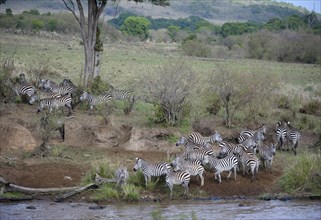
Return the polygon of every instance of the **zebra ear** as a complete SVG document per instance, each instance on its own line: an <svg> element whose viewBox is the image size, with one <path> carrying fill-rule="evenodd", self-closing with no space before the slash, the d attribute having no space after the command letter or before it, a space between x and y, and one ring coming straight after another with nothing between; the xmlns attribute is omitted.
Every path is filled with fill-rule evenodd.
<svg viewBox="0 0 321 220"><path fill-rule="evenodd" d="M138 157L134 158L136 159L136 161L140 159Z"/></svg>

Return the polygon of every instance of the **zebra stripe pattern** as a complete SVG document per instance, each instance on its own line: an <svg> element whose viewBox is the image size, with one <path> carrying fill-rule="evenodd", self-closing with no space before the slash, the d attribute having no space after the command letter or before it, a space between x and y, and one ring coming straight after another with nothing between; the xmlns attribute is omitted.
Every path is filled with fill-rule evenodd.
<svg viewBox="0 0 321 220"><path fill-rule="evenodd" d="M270 169L271 174L272 172L272 168L273 158L275 154L276 150L276 146L275 144L267 145L260 144L258 147L259 156L263 163L262 163L265 168L265 170Z"/></svg>
<svg viewBox="0 0 321 220"><path fill-rule="evenodd" d="M204 167L202 166L200 161L196 160L192 161L187 161L183 160L178 156L176 156L176 157L171 164L174 168L174 171L183 171L187 172L192 176L199 176L201 180L201 186L205 185L204 184L204 179L203 175L204 171Z"/></svg>
<svg viewBox="0 0 321 220"><path fill-rule="evenodd" d="M292 146L291 147L291 148L295 155L297 155L297 150L296 150L299 144L299 140L301 139L301 135L299 131L296 130L291 128L290 122L286 122L288 123L286 124L288 128L287 131L287 144Z"/></svg>
<svg viewBox="0 0 321 220"><path fill-rule="evenodd" d="M127 167L120 167L116 169L114 177L115 177L117 184L116 183L116 187L117 189L118 185L122 186L127 184L127 179L128 181L129 175L127 169Z"/></svg>
<svg viewBox="0 0 321 220"><path fill-rule="evenodd" d="M106 93L111 95L115 100L127 100L131 102L134 101L134 97L132 93L130 91L124 90L115 89L112 85L109 85L110 88Z"/></svg>
<svg viewBox="0 0 321 220"><path fill-rule="evenodd" d="M237 145L236 149L235 150L236 154L240 157L243 168L243 174L244 176L246 171L248 174L248 167L251 171L252 175L252 181L257 178L256 177L258 172L259 166L260 163L258 157L253 154L251 154L247 153L241 145Z"/></svg>
<svg viewBox="0 0 321 220"><path fill-rule="evenodd" d="M215 133L208 137L203 137L200 133L196 132L192 132L188 137L188 140L193 143L197 146L200 146L207 147L207 144L212 144L216 142L221 142L222 140L222 138L220 134L216 131L215 132Z"/></svg>
<svg viewBox="0 0 321 220"><path fill-rule="evenodd" d="M105 103L108 103L112 98L113 97L109 94L100 95L96 96L92 95L89 93L85 91L84 91L80 97L80 101L82 101L87 100L89 104L91 110L98 105Z"/></svg>
<svg viewBox="0 0 321 220"><path fill-rule="evenodd" d="M201 149L197 150L196 150L185 152L183 154L183 158L190 161L197 160L201 161L202 164L204 164L208 163L208 158L209 156L214 154L215 153L211 150Z"/></svg>
<svg viewBox="0 0 321 220"><path fill-rule="evenodd" d="M169 187L170 191L170 197L172 200L173 192L173 186L176 185L181 185L183 186L185 190L184 195L187 195L188 197L189 189L190 176L191 176L188 172L182 171L173 172L170 169L166 176L166 185Z"/></svg>
<svg viewBox="0 0 321 220"><path fill-rule="evenodd" d="M213 168L216 172L214 173L214 177L216 180L217 178L220 184L221 182L221 173L224 171L228 171L229 173L227 177L228 179L232 173L232 169L234 173L234 180L236 180L236 173L238 165L238 159L232 154L229 155L223 158L219 159L215 157L209 157L209 164L211 169Z"/></svg>
<svg viewBox="0 0 321 220"><path fill-rule="evenodd" d="M37 91L34 95L30 97L29 102L29 104L33 104L36 101L40 101L44 99L48 99L57 98L61 97L61 95L57 93L50 93L39 91Z"/></svg>
<svg viewBox="0 0 321 220"><path fill-rule="evenodd" d="M169 172L170 166L169 164L165 162L157 163L150 163L145 160L144 160L141 158L136 158L136 161L133 170L135 171L142 170L145 180L145 187L147 187L147 185L150 181L151 183L151 177L159 177L163 175L165 175Z"/></svg>
<svg viewBox="0 0 321 220"><path fill-rule="evenodd" d="M72 111L72 100L70 96L68 95L67 95L60 97L56 98L52 98L46 99L41 100L38 107L37 113L43 110L44 109L49 109L49 113L51 113L52 109L58 109L65 106L69 109L69 111L68 115L70 115ZM63 112L63 109L62 110Z"/></svg>
<svg viewBox="0 0 321 220"><path fill-rule="evenodd" d="M281 122L277 122L276 127L276 136L278 147L278 149L284 150L284 146L286 142L287 136L287 131L285 126L284 125L283 127Z"/></svg>
<svg viewBox="0 0 321 220"><path fill-rule="evenodd" d="M21 96L28 95L26 96L30 97L35 94L36 90L33 86L27 85L22 85L18 83L14 83L11 79L7 79L5 83L5 85L9 87L16 95L17 96Z"/></svg>
<svg viewBox="0 0 321 220"><path fill-rule="evenodd" d="M178 146L183 145L187 151L198 149L200 149L199 147L194 144L194 143L190 141L185 137L181 137L178 141L177 143L176 141L176 146Z"/></svg>
<svg viewBox="0 0 321 220"><path fill-rule="evenodd" d="M238 139L238 143L242 143L243 141L249 137L253 137L254 141L263 141L265 139L266 127L264 124L261 127L256 130L245 130L241 131L239 136Z"/></svg>

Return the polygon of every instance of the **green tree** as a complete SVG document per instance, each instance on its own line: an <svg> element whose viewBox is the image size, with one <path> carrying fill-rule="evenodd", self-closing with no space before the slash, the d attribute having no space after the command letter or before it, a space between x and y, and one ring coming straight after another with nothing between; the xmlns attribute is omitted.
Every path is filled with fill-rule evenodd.
<svg viewBox="0 0 321 220"><path fill-rule="evenodd" d="M13 16L12 11L10 8L7 8L6 11L6 16L8 16L12 17Z"/></svg>
<svg viewBox="0 0 321 220"><path fill-rule="evenodd" d="M151 24L149 20L143 17L131 16L127 18L126 19L121 27L121 31L126 35L138 36L139 37L142 39L146 39L149 35L149 31Z"/></svg>
<svg viewBox="0 0 321 220"><path fill-rule="evenodd" d="M167 27L168 31L168 34L172 41L175 42L177 41L177 35L180 29L178 26L171 25Z"/></svg>

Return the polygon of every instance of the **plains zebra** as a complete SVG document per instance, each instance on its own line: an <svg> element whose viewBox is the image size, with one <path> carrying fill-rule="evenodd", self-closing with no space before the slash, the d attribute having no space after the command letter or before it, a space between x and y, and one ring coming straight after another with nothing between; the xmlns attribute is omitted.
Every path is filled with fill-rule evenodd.
<svg viewBox="0 0 321 220"><path fill-rule="evenodd" d="M43 110L44 109L48 108L49 109L49 113L51 113L52 109L58 109L65 106L69 109L69 113L68 114L69 116L72 112L73 107L72 104L72 100L70 96L69 95L65 95L57 98L50 98L41 100L38 107L37 113ZM63 112L63 109L62 110Z"/></svg>
<svg viewBox="0 0 321 220"><path fill-rule="evenodd" d="M218 179L219 183L221 183L221 173L224 171L229 171L227 178L229 178L232 173L232 169L234 173L234 178L236 181L236 173L238 165L238 159L233 154L229 154L229 155L223 158L217 159L219 158L213 157L214 156L209 157L209 162L208 162L211 169L214 169L216 172L214 174L215 179Z"/></svg>
<svg viewBox="0 0 321 220"><path fill-rule="evenodd" d="M49 79L39 79L38 84L38 88L39 88L44 91L47 92L51 92L49 91L50 89L50 88L54 87L59 86L58 84Z"/></svg>
<svg viewBox="0 0 321 220"><path fill-rule="evenodd" d="M277 122L276 127L276 133L275 131L278 147L278 149L283 150L284 150L284 146L287 140L287 132L286 125L281 126L283 125L282 124L279 120L279 122Z"/></svg>
<svg viewBox="0 0 321 220"><path fill-rule="evenodd" d="M196 150L184 152L183 154L183 158L190 161L197 160L201 161L202 164L206 164L208 161L208 157L214 154L215 153L211 150L203 149L196 149Z"/></svg>
<svg viewBox="0 0 321 220"><path fill-rule="evenodd" d="M253 137L254 141L258 141L262 140L262 142L265 138L266 128L267 127L263 124L261 127L256 130L242 130L238 138L238 142L241 143L246 139L249 137Z"/></svg>
<svg viewBox="0 0 321 220"><path fill-rule="evenodd" d="M225 141L220 142L219 146L220 148L220 156L224 156L230 154L235 154L236 152L237 147L240 145L241 146L247 151L251 149L252 149L253 153L255 152L255 147L256 149L257 142L256 142L250 137L248 138L240 144L235 144Z"/></svg>
<svg viewBox="0 0 321 220"><path fill-rule="evenodd" d="M87 100L89 104L91 110L95 107L100 104L107 103L112 99L112 96L109 94L100 95L96 96L92 95L89 93L85 91L84 91L80 97L80 101L82 101Z"/></svg>
<svg viewBox="0 0 321 220"><path fill-rule="evenodd" d="M36 90L35 87L28 85L22 85L18 83L13 82L12 79L8 79L5 81L5 85L9 88L14 92L16 96L21 96L19 97L26 95L30 98L31 96L35 94Z"/></svg>
<svg viewBox="0 0 321 220"><path fill-rule="evenodd" d="M301 139L301 135L299 131L295 129L294 130L290 124L290 122L287 122L286 124L288 128L287 129L287 145L291 145L291 148L295 155L297 155L297 150L296 150L299 144L299 140Z"/></svg>
<svg viewBox="0 0 321 220"><path fill-rule="evenodd" d="M221 136L216 130L215 133L208 137L205 137L201 135L201 134L197 132L193 132L188 136L188 140L193 143L197 146L200 146L207 147L207 144L212 144L216 142L221 142L222 140Z"/></svg>
<svg viewBox="0 0 321 220"><path fill-rule="evenodd" d="M184 194L188 196L189 191L189 187L190 177L191 176L188 172L182 171L173 172L170 168L166 175L166 185L169 187L170 191L170 197L172 200L173 190L173 186L176 185L181 185L183 186L185 190Z"/></svg>
<svg viewBox="0 0 321 220"><path fill-rule="evenodd" d="M266 171L269 167L271 174L272 172L272 168L273 158L275 154L276 150L276 145L272 143L271 144L270 146L268 145L259 144L258 146L258 150L259 156L263 163L262 163Z"/></svg>
<svg viewBox="0 0 321 220"><path fill-rule="evenodd" d="M136 158L136 161L133 169L134 171L138 171L140 168L142 171L144 176L145 182L145 187L147 187L147 185L150 181L151 183L151 177L159 177L163 175L165 175L169 172L170 166L169 164L165 162L157 163L150 163L145 160L141 158Z"/></svg>
<svg viewBox="0 0 321 220"><path fill-rule="evenodd" d="M250 169L252 174L252 181L257 178L256 177L258 172L260 162L257 156L256 155L247 153L243 147L241 146L243 145L237 145L235 152L239 157L241 161L243 168L243 174L244 176L246 171L248 174L248 169Z"/></svg>
<svg viewBox="0 0 321 220"><path fill-rule="evenodd" d="M122 186L127 184L127 179L128 181L129 175L127 169L127 167L124 167L122 166L116 169L114 177L115 177L117 183L116 185L116 189L118 185Z"/></svg>
<svg viewBox="0 0 321 220"><path fill-rule="evenodd" d="M187 139L187 138L182 136L176 143L176 147L177 146L183 145L185 148L185 150L190 151L190 150L199 149L199 146L197 146L192 142Z"/></svg>
<svg viewBox="0 0 321 220"><path fill-rule="evenodd" d="M174 171L183 171L187 172L192 176L199 176L201 180L201 186L205 185L204 184L204 179L203 175L204 171L204 167L202 166L200 161L196 160L192 161L188 161L184 160L178 156L176 156L174 160L173 160L171 164L174 168Z"/></svg>
<svg viewBox="0 0 321 220"><path fill-rule="evenodd" d="M135 98L134 97L132 93L130 91L124 90L115 89L112 85L109 84L109 89L106 93L111 95L114 98L112 99L119 100L128 100L129 102L133 102Z"/></svg>
<svg viewBox="0 0 321 220"><path fill-rule="evenodd" d="M34 95L30 97L29 102L29 104L33 104L36 101L40 101L44 99L57 98L61 97L63 95L61 95L57 93L50 93L44 92L40 90L41 91L36 91L36 95L35 93Z"/></svg>

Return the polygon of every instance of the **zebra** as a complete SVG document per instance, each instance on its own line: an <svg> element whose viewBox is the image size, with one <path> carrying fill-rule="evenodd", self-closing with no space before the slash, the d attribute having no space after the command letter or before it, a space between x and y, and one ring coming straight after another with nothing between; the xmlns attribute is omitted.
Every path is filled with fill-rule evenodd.
<svg viewBox="0 0 321 220"><path fill-rule="evenodd" d="M271 143L270 147L269 145L258 144L258 150L259 156L262 161L266 171L269 167L271 173L272 173L272 169L273 157L275 156L276 150L276 144Z"/></svg>
<svg viewBox="0 0 321 220"><path fill-rule="evenodd" d="M157 177L161 177L159 176L165 175L169 172L170 166L169 164L165 162L155 163L150 163L145 160L141 158L136 158L136 161L133 169L134 171L138 171L140 168L142 171L144 176L145 182L145 188L147 188L148 183L151 182L151 178L152 176Z"/></svg>
<svg viewBox="0 0 321 220"><path fill-rule="evenodd" d="M238 143L242 143L243 141L249 137L254 137L254 140L257 141L262 140L262 142L265 138L266 129L266 125L263 124L261 127L256 130L242 130L240 133L240 134L238 138L237 137Z"/></svg>
<svg viewBox="0 0 321 220"><path fill-rule="evenodd" d="M135 98L134 97L132 93L130 91L124 90L115 89L112 85L109 84L109 89L105 92L108 94L109 94L114 98L112 99L119 100L128 100L129 102L133 102Z"/></svg>
<svg viewBox="0 0 321 220"><path fill-rule="evenodd" d="M282 124L279 120L276 125L276 136L278 147L278 149L284 150L284 146L287 140L287 132L286 125L282 126Z"/></svg>
<svg viewBox="0 0 321 220"><path fill-rule="evenodd" d="M49 109L49 113L53 112L52 111L52 109L59 109L59 108L64 106L68 107L69 111L68 115L71 115L73 107L72 104L72 100L70 96L69 95L65 95L57 98L49 98L41 100L38 107L37 112L38 113L44 109L47 108ZM62 110L63 112L63 109Z"/></svg>
<svg viewBox="0 0 321 220"><path fill-rule="evenodd" d="M188 151L183 153L183 158L190 161L197 160L201 161L202 164L206 164L208 161L208 157L214 154L215 153L211 150L204 149L200 149L198 150Z"/></svg>
<svg viewBox="0 0 321 220"><path fill-rule="evenodd" d="M39 79L38 84L38 88L39 88L44 91L46 92L50 92L50 88L58 86L58 84L49 79Z"/></svg>
<svg viewBox="0 0 321 220"><path fill-rule="evenodd" d="M173 172L171 169L169 169L166 174L166 180L165 178L166 184L170 190L170 197L172 200L173 190L173 186L176 185L181 185L183 186L185 190L184 195L188 196L189 191L189 187L190 177L191 176L188 172L182 171Z"/></svg>
<svg viewBox="0 0 321 220"><path fill-rule="evenodd" d="M128 101L124 109L124 113L127 114L129 114L132 109L135 102L135 98L131 91L123 90L116 89L111 85L109 83L109 90L108 90L103 94L107 94L111 95L114 100L124 100Z"/></svg>
<svg viewBox="0 0 321 220"><path fill-rule="evenodd" d="M59 85L56 83L48 79L41 79L39 82L38 87L40 87L43 91L53 93L57 93L62 95L66 95L67 94L72 95L73 91L74 91L75 87L71 85L63 86L64 85Z"/></svg>
<svg viewBox="0 0 321 220"><path fill-rule="evenodd" d="M234 173L234 180L236 180L236 173L238 166L238 159L233 154L229 154L229 155L223 158L218 159L218 158L211 156L209 157L209 161L208 163L211 169L213 169L217 172L214 173L214 177L216 180L217 178L220 184L221 182L221 173L224 171L229 171L227 178L229 178L232 173L232 169Z"/></svg>
<svg viewBox="0 0 321 220"><path fill-rule="evenodd" d="M216 131L211 136L207 137L203 137L200 133L196 132L192 132L188 137L188 140L198 146L208 147L207 146L207 144L210 143L212 144L216 142L221 142L222 140L222 138L220 134Z"/></svg>
<svg viewBox="0 0 321 220"><path fill-rule="evenodd" d="M176 156L174 160L173 160L171 164L174 168L174 171L183 171L187 172L192 176L196 176L200 177L201 181L201 186L205 185L204 184L204 179L203 175L204 171L204 167L202 166L200 161L196 160L192 161L187 161L183 160L178 156Z"/></svg>
<svg viewBox="0 0 321 220"><path fill-rule="evenodd" d="M112 96L109 94L105 94L96 96L92 95L88 92L84 91L80 97L80 101L82 101L87 100L89 104L91 110L95 107L100 104L107 103L112 99Z"/></svg>
<svg viewBox="0 0 321 220"><path fill-rule="evenodd" d="M194 144L194 143L190 141L185 137L182 136L176 143L176 147L177 146L183 145L187 151L198 149L200 149L199 147Z"/></svg>
<svg viewBox="0 0 321 220"><path fill-rule="evenodd" d="M116 183L116 187L117 189L118 185L122 186L127 184L127 179L128 181L129 175L127 169L127 167L124 167L122 166L120 167L115 170L115 174L114 176L116 180L117 184Z"/></svg>
<svg viewBox="0 0 321 220"><path fill-rule="evenodd" d="M37 90L35 94L31 96L29 100L29 104L31 104L31 105L36 101L40 101L44 99L57 98L61 97L63 95L56 93L50 93L44 92L40 90Z"/></svg>
<svg viewBox="0 0 321 220"><path fill-rule="evenodd" d="M248 167L251 171L252 175L252 181L257 178L256 177L258 172L260 162L257 156L256 155L247 153L243 147L241 146L243 145L237 145L235 150L234 150L235 152L239 157L243 167L243 176L245 175L245 171L248 172Z"/></svg>
<svg viewBox="0 0 321 220"><path fill-rule="evenodd" d="M250 149L252 149L254 154L255 150L256 147L257 143L250 137L248 138L240 144L235 144L225 141L220 142L219 146L221 150L220 151L219 155L222 157L229 154L235 154L236 152L236 150L239 145L241 146L247 151Z"/></svg>
<svg viewBox="0 0 321 220"><path fill-rule="evenodd" d="M286 124L288 128L287 131L287 145L291 144L291 148L295 155L297 155L297 150L296 150L299 144L299 140L301 139L301 135L299 131L292 128L292 125L291 127L290 122L287 122Z"/></svg>
<svg viewBox="0 0 321 220"><path fill-rule="evenodd" d="M25 95L29 97L29 98L33 95L34 95L36 91L35 87L28 85L22 85L18 83L13 82L12 79L8 78L5 83L5 85L9 87L15 94L17 96L25 96Z"/></svg>

